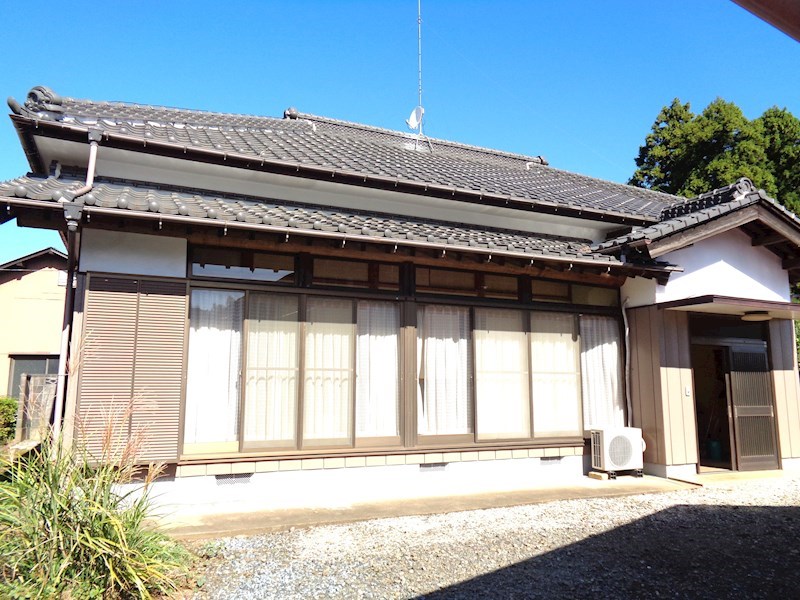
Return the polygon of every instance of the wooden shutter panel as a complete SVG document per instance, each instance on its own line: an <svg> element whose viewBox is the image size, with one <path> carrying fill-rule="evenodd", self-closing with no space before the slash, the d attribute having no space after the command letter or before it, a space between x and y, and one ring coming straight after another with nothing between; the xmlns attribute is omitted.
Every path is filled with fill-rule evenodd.
<svg viewBox="0 0 800 600"><path fill-rule="evenodd" d="M82 342L75 359L80 367L79 395L76 428L77 434L93 457L101 459L104 451L118 451L129 437L129 415L131 399L138 298L138 281L116 278L91 277L88 287Z"/></svg>
<svg viewBox="0 0 800 600"><path fill-rule="evenodd" d="M142 433L143 443L136 457L144 461L176 461L178 453L185 331L187 303L186 286L183 282L141 281L140 287L133 397L134 408L131 418L132 431Z"/></svg>

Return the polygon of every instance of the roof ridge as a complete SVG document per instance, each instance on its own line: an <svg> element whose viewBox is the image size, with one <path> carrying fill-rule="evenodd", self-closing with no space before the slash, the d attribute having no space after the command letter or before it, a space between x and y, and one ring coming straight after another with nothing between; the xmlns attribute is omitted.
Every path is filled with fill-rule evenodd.
<svg viewBox="0 0 800 600"><path fill-rule="evenodd" d="M685 199L663 209L659 220L661 221L692 213L708 207L732 201L747 195L751 193L759 191L750 179L746 177L741 177L735 182L731 184L710 190L695 197Z"/></svg>
<svg viewBox="0 0 800 600"><path fill-rule="evenodd" d="M430 143L485 153L508 158L512 158L528 162L535 162L546 166L550 164L543 156L539 155L534 156L520 153L511 152L439 138L425 136L388 128L376 126L323 116L300 112L291 107L284 112L284 118L326 123L349 128L399 137L403 139L412 140L420 139Z"/></svg>

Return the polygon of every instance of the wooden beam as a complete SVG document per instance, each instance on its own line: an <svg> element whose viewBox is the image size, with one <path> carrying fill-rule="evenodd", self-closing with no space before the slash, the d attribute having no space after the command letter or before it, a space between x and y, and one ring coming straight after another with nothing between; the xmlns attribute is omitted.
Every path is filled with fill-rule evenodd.
<svg viewBox="0 0 800 600"><path fill-rule="evenodd" d="M782 235L788 242L792 243L795 247L800 248L800 226L790 223L776 214L764 207L757 207L758 220L765 225L772 229L778 234Z"/></svg>
<svg viewBox="0 0 800 600"><path fill-rule="evenodd" d="M125 232L164 235L186 238L190 244L209 246L258 250L288 254L311 253L317 256L357 259L368 259L397 264L411 262L416 265L443 268L470 269L499 274L528 275L533 277L609 286L621 286L627 277L623 274L609 273L595 274L577 271L578 264L570 271L567 264L555 269L559 263L548 264L546 260L533 258L533 265L529 260L513 257L504 257L501 263L495 255L489 263L485 260L490 251L483 254L459 252L457 247L447 248L443 257L440 249L409 249L399 244L395 253L393 245L368 243L357 240L347 240L343 248L340 240L317 238L304 235L301 230L287 237L284 233L258 232L254 238L249 231L229 229L226 235L221 228L200 228L164 222L161 231L154 231L152 223L130 219L125 224ZM94 214L90 225L103 229L118 230L118 219ZM598 262L596 269L608 269L609 265ZM580 268L595 268L594 265L581 265Z"/></svg>
<svg viewBox="0 0 800 600"><path fill-rule="evenodd" d="M790 270L800 268L800 257L795 257L791 258L787 258L782 261L782 268L785 270Z"/></svg>
<svg viewBox="0 0 800 600"><path fill-rule="evenodd" d="M752 240L752 246L756 247L759 246L768 246L778 244L786 241L786 238L782 235L775 233L771 233L755 237Z"/></svg>

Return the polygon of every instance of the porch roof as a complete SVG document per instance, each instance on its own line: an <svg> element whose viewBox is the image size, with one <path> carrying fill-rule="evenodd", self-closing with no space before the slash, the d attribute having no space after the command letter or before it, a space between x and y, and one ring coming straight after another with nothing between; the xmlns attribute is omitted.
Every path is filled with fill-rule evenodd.
<svg viewBox="0 0 800 600"><path fill-rule="evenodd" d="M644 259L654 259L731 229L739 228L751 237L753 246L763 246L781 258L783 268L788 270L793 283L800 279L800 218L761 191L748 178L742 178L735 183L706 193L665 210L664 220L654 225L636 230L608 241L592 246L595 251L616 255L640 256Z"/></svg>
<svg viewBox="0 0 800 600"><path fill-rule="evenodd" d="M737 316L746 321L764 321L772 319L800 319L800 304L711 295L705 295L662 303L657 305L659 309L707 313Z"/></svg>

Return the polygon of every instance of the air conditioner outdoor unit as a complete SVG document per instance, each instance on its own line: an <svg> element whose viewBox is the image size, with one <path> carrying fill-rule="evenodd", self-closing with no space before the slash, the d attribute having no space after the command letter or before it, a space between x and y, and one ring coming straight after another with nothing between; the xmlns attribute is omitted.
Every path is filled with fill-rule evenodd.
<svg viewBox="0 0 800 600"><path fill-rule="evenodd" d="M635 471L636 476L641 476L643 467L643 453L645 446L640 428L620 427L594 430L591 431L591 445L592 467L594 469L608 472L613 479L617 471Z"/></svg>

